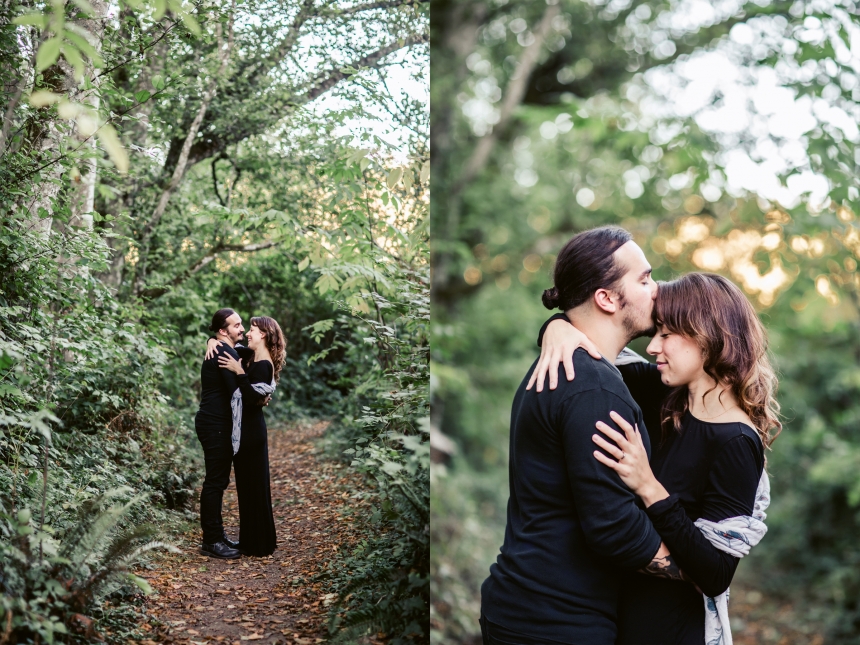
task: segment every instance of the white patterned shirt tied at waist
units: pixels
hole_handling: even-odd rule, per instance
[[[764,521],[766,517],[765,511],[770,503],[770,485],[767,473],[763,471],[756,493],[753,515],[728,518],[719,522],[713,522],[701,518],[696,520],[695,524],[715,548],[738,558],[746,556],[750,551],[764,536],[767,531]],[[733,645],[728,614],[729,589],[715,598],[704,596],[705,610],[705,645]]]
[[[238,387],[234,392],[231,398],[232,424],[232,431],[231,436],[233,452],[234,456],[238,451],[240,446],[241,434],[242,404],[243,405],[241,392]],[[276,385],[274,377],[270,384],[260,383],[252,383],[251,386],[257,392],[264,395],[270,395],[275,391]]]

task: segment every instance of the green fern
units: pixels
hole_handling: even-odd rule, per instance
[[[131,509],[147,499],[147,495],[138,495],[125,502],[110,503],[131,492],[127,487],[111,490],[84,504],[79,512],[77,522],[58,540],[54,538],[50,529],[35,530],[28,510],[15,515],[3,514],[2,533],[11,537],[9,541],[0,542],[0,583],[4,592],[0,599],[0,610],[9,620],[8,639],[12,642],[26,642],[36,637],[50,644],[66,633],[65,623],[73,614],[90,612],[96,598],[122,585],[134,585],[146,594],[150,592],[148,583],[131,572],[131,568],[147,552],[158,548],[178,552],[175,547],[153,538],[159,533],[153,525],[141,525],[122,530],[120,524]]]

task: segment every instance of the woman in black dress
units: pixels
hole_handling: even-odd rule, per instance
[[[269,471],[267,429],[261,403],[275,389],[285,357],[285,341],[278,323],[269,317],[253,317],[250,322],[250,329],[246,336],[247,348],[235,347],[243,361],[237,361],[228,355],[219,355],[219,365],[236,373],[241,397],[241,428],[238,449],[234,456],[234,467],[240,519],[239,550],[243,555],[268,556],[276,549],[276,534],[272,508]],[[210,340],[210,350],[217,341]]]
[[[714,523],[752,514],[765,461],[764,454],[781,428],[773,393],[777,382],[766,355],[766,334],[752,307],[738,287],[719,275],[694,273],[659,286],[653,314],[657,332],[646,350],[657,359],[655,364],[629,358],[629,349],[622,353],[618,366],[632,395],[641,408],[653,449],[650,466],[638,430],[613,413],[619,432],[600,422],[592,440],[606,452],[595,451],[594,457],[616,471],[624,482],[640,497],[651,520],[679,567],[693,584],[627,572],[618,613],[618,644],[701,644],[705,642],[705,605],[702,594],[714,599],[727,590],[740,559],[715,547],[694,523],[699,517]],[[559,352],[572,355],[571,347],[589,345],[589,341],[569,324],[549,322],[543,342],[542,363],[558,365]]]

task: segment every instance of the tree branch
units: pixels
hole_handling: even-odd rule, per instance
[[[175,27],[176,27],[179,22],[178,20],[173,20],[162,33],[162,34],[145,46],[141,47],[136,54],[127,58],[121,62],[108,69],[102,71],[93,79],[95,80],[107,75],[122,67],[132,61],[140,61],[140,55],[144,52],[154,47]]]
[[[429,34],[420,34],[401,40],[396,41],[351,63],[350,66],[356,69],[364,67],[374,67],[383,59],[392,53],[405,47],[429,42]],[[301,102],[306,103],[311,102],[351,75],[338,69],[328,71],[318,75],[311,83],[311,88]]]
[[[335,12],[338,15],[350,15],[366,11],[378,9],[385,9],[403,6],[415,6],[421,4],[428,4],[430,0],[379,0],[381,1],[371,2],[342,9]]]
[[[541,20],[533,31],[534,40],[523,52],[506,90],[502,102],[499,121],[489,132],[479,139],[452,192],[456,195],[484,168],[495,145],[499,133],[509,122],[515,109],[521,104],[527,88],[529,79],[537,64],[544,42],[552,27],[552,21],[559,13],[559,4],[548,5]]]
[[[155,227],[159,222],[174,191],[178,186],[184,176],[188,163],[190,152],[201,123],[211,102],[215,95],[219,81],[226,68],[230,53],[229,45],[225,46],[220,31],[222,26],[218,22],[218,30],[219,68],[215,75],[210,81],[209,85],[204,95],[196,116],[192,122],[186,137],[171,179],[162,193],[155,210],[143,230],[141,237],[141,248],[145,248],[148,241]],[[232,33],[232,17],[228,25],[228,30]],[[232,35],[229,35],[229,42],[232,42]]]
[[[270,103],[268,113],[274,119],[283,119],[285,110],[303,105],[318,98],[350,76],[338,70],[330,70],[319,75],[311,83],[311,88],[305,96],[297,97],[292,95]],[[225,150],[228,146],[233,145],[257,133],[259,129],[246,126],[237,128],[231,132],[231,136],[222,138],[209,137],[204,141],[199,141],[192,145],[188,164],[193,165]],[[411,38],[395,42],[383,48],[349,63],[353,67],[375,66],[384,58],[397,50],[414,45],[429,42],[429,35],[423,34]],[[256,119],[254,125],[258,124],[263,119]]]
[[[269,66],[263,65],[256,75],[261,71],[264,73],[273,66],[285,58],[294,47],[300,35],[300,30],[303,25],[313,14],[314,4],[314,0],[304,0],[286,36],[274,50],[272,55],[268,57]]]
[[[274,247],[282,244],[284,240],[277,240],[245,245],[233,244],[219,244],[211,248],[193,264],[172,279],[168,284],[135,291],[139,297],[150,300],[158,298],[185,281],[214,260],[218,254],[226,252],[254,252]]]
[[[221,196],[218,188],[218,184],[217,171],[216,167],[218,160],[222,158],[220,155],[213,158],[211,165],[211,171],[212,175],[213,187],[215,193],[221,205],[222,206],[226,207],[226,202]]]

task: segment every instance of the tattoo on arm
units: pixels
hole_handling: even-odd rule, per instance
[[[681,581],[683,579],[680,568],[674,560],[671,555],[661,556],[658,553],[654,558],[645,568],[639,570],[639,572],[657,577]]]

